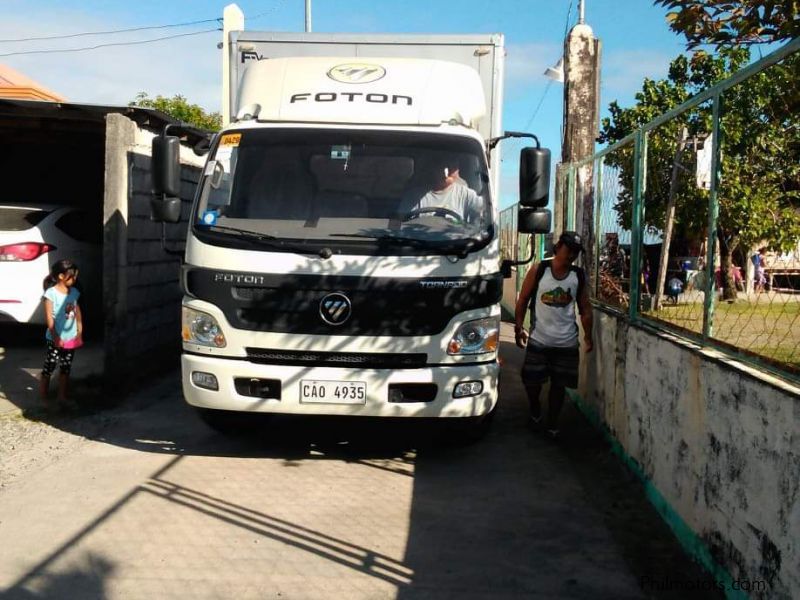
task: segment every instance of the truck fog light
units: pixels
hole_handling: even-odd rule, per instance
[[[191,375],[192,382],[198,387],[215,391],[219,390],[218,382],[216,376],[210,373],[202,372],[198,372],[194,371]]]
[[[483,390],[483,383],[480,381],[468,381],[466,382],[462,382],[456,385],[454,389],[453,396],[455,398],[471,397],[480,394]]]

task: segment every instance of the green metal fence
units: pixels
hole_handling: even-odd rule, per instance
[[[517,235],[518,204],[501,211],[500,216],[500,238],[501,258],[516,261],[528,259],[530,248],[530,235]],[[526,272],[528,265],[521,265],[512,269],[512,276],[513,280],[511,285],[504,286],[504,292],[502,304],[508,313],[513,315],[517,296]]]
[[[800,38],[652,121],[586,160],[561,167],[558,189],[568,228],[577,212],[576,174],[588,165],[593,167],[594,212],[591,229],[594,245],[590,270],[596,303],[620,312],[633,321],[669,330],[791,376],[800,376]]]

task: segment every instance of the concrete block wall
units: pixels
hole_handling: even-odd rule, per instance
[[[721,568],[734,581],[760,582],[740,589],[757,598],[800,598],[800,388],[734,362],[720,354],[699,348],[668,335],[629,324],[619,316],[595,310],[595,352],[583,357],[581,400],[601,420],[654,492],[664,504],[662,512],[687,546],[695,546],[697,556]]]
[[[121,115],[111,114],[107,115],[105,199],[104,204],[104,238],[105,372],[110,385],[124,385],[148,374],[178,366],[180,353],[180,257],[166,253],[162,246],[162,224],[150,221],[151,175],[151,144],[154,134],[137,126],[133,121]],[[182,218],[180,223],[166,225],[166,248],[183,250],[191,204],[204,159],[195,155],[190,148],[181,147],[182,170],[181,175]]]

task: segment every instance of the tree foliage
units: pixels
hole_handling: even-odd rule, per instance
[[[800,37],[800,1],[791,0],[655,0],[655,5],[661,5],[671,11],[666,15],[672,30],[686,37],[689,50],[705,43],[719,47],[758,43],[768,43]]]
[[[136,95],[135,100],[128,104],[132,106],[140,106],[159,110],[183,122],[204,130],[216,131],[220,129],[222,124],[221,115],[217,112],[209,113],[197,104],[192,104],[183,96],[178,94],[171,98],[164,97],[159,95],[151,99],[146,92],[141,92]]]
[[[723,264],[730,265],[730,256],[738,246],[746,250],[765,242],[775,250],[794,250],[800,237],[800,56],[795,53],[779,63],[759,72],[725,91],[721,97],[720,140],[721,178],[717,193],[719,212],[717,235]],[[682,112],[662,125],[648,130],[646,159],[645,224],[653,231],[663,230],[668,197],[672,191],[676,200],[675,237],[681,239],[704,239],[708,216],[708,191],[696,187],[696,159],[693,144],[707,140],[712,130],[712,102],[707,102]],[[678,106],[699,92],[728,77],[750,61],[749,51],[742,47],[722,49],[717,56],[698,51],[691,59],[681,55],[671,62],[668,79],[659,81],[645,80],[632,108],[621,108],[616,101],[610,104],[610,117],[603,120],[600,141],[614,143],[662,114]],[[628,146],[607,156],[606,163],[619,168],[622,185],[615,207],[619,223],[630,229],[632,212],[633,150]],[[684,127],[688,133],[689,149],[680,155],[677,145]],[[677,181],[671,182],[675,162],[679,164]]]

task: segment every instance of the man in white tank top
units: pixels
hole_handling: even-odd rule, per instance
[[[527,350],[522,375],[530,405],[530,423],[537,430],[543,417],[539,398],[543,384],[550,380],[546,426],[547,433],[554,438],[558,436],[558,418],[565,396],[565,388],[577,388],[579,360],[579,330],[576,322],[575,307],[579,310],[584,333],[583,346],[585,353],[593,350],[592,325],[592,311],[587,288],[585,272],[572,264],[584,249],[581,237],[575,232],[563,232],[554,248],[554,257],[531,266],[525,278],[516,306],[515,317],[515,336],[517,345]],[[531,331],[525,331],[523,320],[530,304],[531,310]]]

